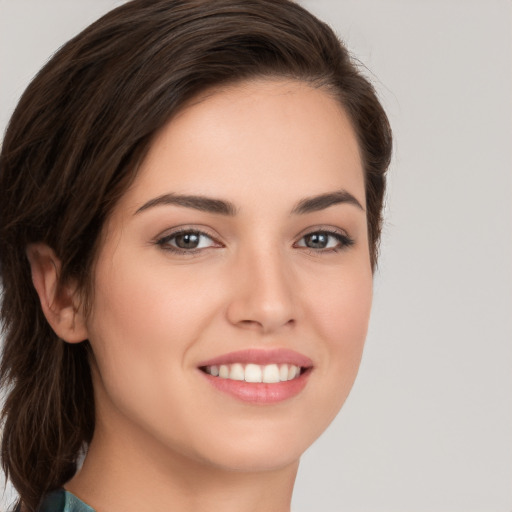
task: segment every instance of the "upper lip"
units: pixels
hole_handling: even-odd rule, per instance
[[[218,356],[200,363],[198,367],[212,366],[217,365],[238,363],[245,364],[251,363],[265,365],[274,363],[279,364],[290,364],[303,367],[309,367],[313,366],[312,360],[306,356],[292,350],[282,349],[249,349],[232,352]]]

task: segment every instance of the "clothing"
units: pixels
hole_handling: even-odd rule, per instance
[[[59,489],[48,494],[45,498],[38,512],[96,512],[91,507],[87,505],[70,492],[63,489]]]

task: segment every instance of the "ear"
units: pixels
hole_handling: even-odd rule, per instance
[[[61,269],[61,262],[52,249],[43,243],[34,243],[27,246],[26,252],[31,268],[32,281],[38,294],[43,312],[48,322],[56,334],[62,339],[70,343],[78,343],[88,338],[85,319],[75,285],[69,284],[60,285],[59,280]]]

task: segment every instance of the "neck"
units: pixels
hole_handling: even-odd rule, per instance
[[[167,512],[175,510],[182,512],[199,512],[216,509],[226,512],[289,512],[292,492],[298,466],[298,461],[281,468],[262,471],[234,471],[219,467],[166,448],[153,439],[117,429],[109,429],[97,418],[95,434],[81,469],[64,487],[99,512],[139,512],[144,509],[153,512]]]

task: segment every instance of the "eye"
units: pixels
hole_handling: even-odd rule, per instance
[[[219,244],[211,237],[206,233],[196,230],[181,230],[169,234],[157,240],[156,244],[167,250],[180,253],[194,252],[198,250],[219,246]]]
[[[296,245],[298,247],[304,247],[320,251],[337,251],[354,244],[354,240],[345,234],[339,232],[322,230],[309,233],[301,238]]]

